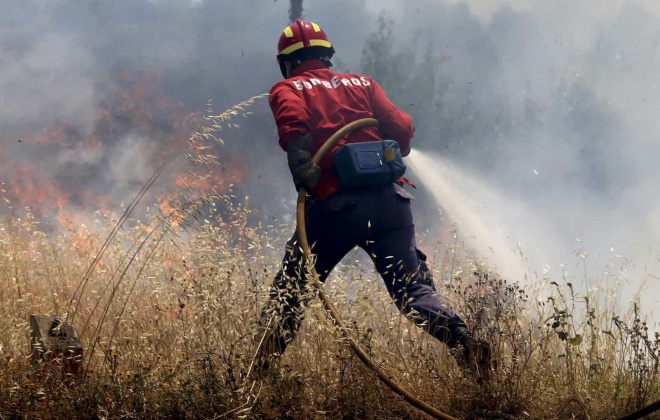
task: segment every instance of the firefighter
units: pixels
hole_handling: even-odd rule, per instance
[[[315,258],[315,266],[322,282],[350,250],[357,246],[362,247],[371,258],[397,308],[411,320],[438,340],[448,345],[461,367],[476,371],[483,370],[489,363],[490,352],[486,344],[473,338],[465,322],[437,292],[424,253],[416,247],[415,230],[411,208],[412,195],[402,186],[409,182],[402,177],[395,182],[351,188],[343,188],[331,155],[343,144],[393,139],[397,141],[403,157],[410,152],[414,128],[411,117],[393,104],[376,81],[365,75],[335,73],[330,60],[335,51],[326,34],[316,23],[299,19],[285,28],[279,40],[277,59],[284,79],[275,84],[270,91],[269,102],[277,127],[280,147],[287,153],[288,163],[296,189],[303,187],[309,193],[305,215],[308,240]],[[302,254],[295,233],[286,245],[284,258],[270,290],[270,299],[260,315],[258,366],[266,370],[273,359],[283,353],[301,325],[310,295]],[[347,135],[318,165],[311,158],[324,142],[340,128],[351,122],[363,118],[376,118],[380,126],[363,128]]]

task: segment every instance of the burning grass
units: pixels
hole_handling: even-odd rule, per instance
[[[256,320],[280,257],[280,248],[292,227],[251,225],[249,207],[227,201],[193,229],[176,233],[169,225],[159,224],[138,254],[125,245],[144,242],[145,230],[141,225],[120,231],[90,277],[84,294],[74,295],[98,248],[116,222],[98,212],[94,226],[47,237],[28,213],[19,218],[5,219],[0,226],[0,299],[5,314],[0,320],[0,413],[3,417],[78,418],[100,417],[197,418],[239,417],[336,418],[423,418],[378,382],[341,341],[316,301],[312,304],[302,332],[273,371],[265,379],[247,375],[255,349]],[[545,298],[539,300],[518,285],[485,273],[452,246],[436,258],[434,266],[440,288],[482,337],[492,343],[498,365],[490,383],[478,385],[463,377],[446,349],[398,315],[373,270],[354,263],[358,255],[352,254],[330,279],[328,290],[357,339],[383,368],[422,399],[459,418],[607,418],[630,411],[658,398],[658,337],[649,331],[636,306],[627,314],[618,313],[598,296],[577,296],[572,285],[539,278]],[[84,374],[77,378],[64,378],[30,362],[28,316],[37,313],[54,313],[65,317],[68,303],[73,302],[70,317],[80,335],[85,349]]]
[[[327,318],[318,300],[312,302],[302,331],[279,362],[264,378],[250,374],[258,340],[256,322],[292,226],[259,224],[247,202],[225,194],[224,180],[208,182],[219,162],[209,151],[218,129],[250,102],[207,120],[208,125],[192,136],[182,156],[196,168],[180,179],[185,192],[153,206],[138,221],[130,218],[131,202],[122,218],[107,212],[95,212],[86,225],[71,226],[60,234],[44,233],[28,209],[11,209],[0,223],[0,372],[0,418],[424,418],[423,414],[410,407],[383,385],[351,352]],[[467,320],[477,335],[491,343],[497,365],[490,381],[478,384],[463,376],[445,347],[408,322],[395,309],[372,267],[361,263],[358,253],[351,253],[329,278],[328,291],[354,336],[382,369],[426,402],[457,418],[609,418],[631,411],[658,398],[658,335],[650,332],[637,305],[624,312],[615,298],[619,284],[616,267],[607,267],[602,276],[583,279],[589,292],[584,296],[558,273],[530,273],[529,279],[501,279],[470,258],[457,242],[438,245],[432,266],[439,289]],[[75,325],[85,350],[81,375],[68,377],[30,360],[28,319],[31,314],[56,314]]]

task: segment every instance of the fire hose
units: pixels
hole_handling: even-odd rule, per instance
[[[398,383],[391,377],[381,370],[371,359],[365,351],[350,334],[336,309],[326,293],[312,262],[312,256],[307,237],[305,221],[305,206],[307,193],[303,187],[299,189],[297,201],[297,233],[299,244],[303,252],[304,258],[309,267],[309,271],[312,279],[311,283],[316,290],[330,318],[357,357],[369,368],[394,392],[399,395],[410,404],[436,419],[451,420],[457,420],[448,415],[431,406],[418,398]],[[331,136],[321,147],[313,157],[313,161],[318,164],[321,160],[345,135],[354,130],[363,127],[378,126],[378,120],[371,118],[366,118],[349,123]]]
[[[660,410],[660,399],[636,411],[617,418],[617,420],[637,420],[649,415],[650,414]]]

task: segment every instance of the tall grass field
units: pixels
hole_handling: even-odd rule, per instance
[[[154,206],[139,219],[130,213],[131,205],[117,212],[97,211],[86,222],[55,233],[45,231],[29,209],[13,208],[10,200],[4,199],[0,232],[0,419],[170,419],[270,418],[275,419],[419,419],[428,417],[399,398],[356,358],[328,318],[318,299],[312,300],[301,333],[275,366],[265,375],[255,375],[254,356],[258,345],[257,320],[284,249],[284,243],[295,229],[289,224],[267,225],[255,218],[247,199],[209,189],[173,203],[168,213]],[[448,231],[449,242],[423,239],[439,291],[464,316],[477,336],[491,343],[495,365],[489,381],[478,383],[461,371],[447,349],[398,313],[374,269],[359,251],[351,252],[329,278],[326,289],[354,336],[381,369],[421,399],[449,415],[464,419],[606,419],[624,415],[660,398],[658,379],[659,336],[646,325],[644,308],[619,301],[618,267],[613,262],[602,271],[582,280],[591,284],[587,295],[555,273],[530,273],[527,281],[501,278],[466,253],[456,232]],[[29,317],[33,314],[53,314],[74,325],[84,349],[79,374],[64,375],[56,362],[35,361],[31,358]],[[188,156],[190,165],[211,168],[216,164],[205,145],[218,143],[215,135],[233,116],[243,113],[249,101],[208,119],[179,154]]]

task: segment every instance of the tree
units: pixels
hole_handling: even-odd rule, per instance
[[[393,34],[393,21],[388,19],[381,15],[378,20],[379,26],[377,32],[368,37],[363,50],[361,61],[362,72],[371,76],[379,82],[393,102],[412,116],[416,127],[416,145],[431,143],[432,139],[425,135],[430,127],[431,120],[429,114],[440,109],[436,104],[439,100],[436,80],[437,69],[443,58],[436,57],[433,53],[432,44],[427,45],[420,61],[417,57],[417,52],[420,48],[416,37],[408,48],[395,48],[395,42]]]

